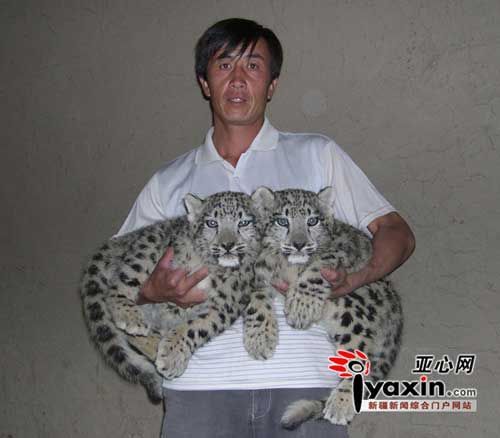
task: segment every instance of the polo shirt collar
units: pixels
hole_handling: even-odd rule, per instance
[[[250,151],[268,151],[276,148],[278,143],[279,133],[270,123],[266,116],[260,131],[259,132],[251,144],[247,152]],[[208,132],[205,139],[205,143],[200,147],[196,156],[196,163],[199,164],[209,163],[215,161],[222,161],[223,159],[218,153],[213,142],[212,136],[214,128],[212,126]]]

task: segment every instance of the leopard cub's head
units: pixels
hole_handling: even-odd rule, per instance
[[[206,262],[216,264],[220,266],[234,268],[239,266],[248,258],[254,259],[258,251],[260,238],[256,222],[256,216],[251,198],[247,194],[236,192],[221,192],[202,199],[190,194],[186,195],[184,202],[187,212],[188,221],[190,222],[195,242],[195,247]]]
[[[327,187],[317,193],[298,189],[290,189],[274,192],[265,187],[259,187],[252,196],[262,215],[266,218],[263,239],[263,244],[274,248],[292,264],[302,264],[307,263],[310,257],[324,244],[329,241],[329,225],[333,219],[333,207],[334,191],[332,187]]]

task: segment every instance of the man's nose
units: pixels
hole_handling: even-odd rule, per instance
[[[232,73],[231,82],[231,86],[234,88],[241,88],[246,86],[246,82],[244,68],[238,61],[234,66]]]

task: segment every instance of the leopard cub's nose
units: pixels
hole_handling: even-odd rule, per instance
[[[226,242],[228,243],[223,243],[221,244],[222,248],[224,248],[228,253],[235,245],[235,243],[233,242]]]
[[[306,243],[304,242],[293,242],[293,246],[298,250],[296,251],[300,251],[303,248],[305,247]]]

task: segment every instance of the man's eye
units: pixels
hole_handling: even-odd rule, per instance
[[[229,63],[221,63],[219,67],[219,68],[223,70],[227,70],[231,68],[231,64]]]
[[[255,63],[249,63],[248,66],[250,70],[257,70],[259,67],[259,65]]]
[[[317,225],[319,221],[318,217],[310,217],[307,221],[307,225],[311,227]]]
[[[213,220],[210,220],[210,219],[206,221],[206,225],[210,228],[217,228],[218,226],[218,225],[217,221]]]
[[[281,217],[280,217],[276,219],[276,223],[280,226],[284,227],[288,227],[289,223],[288,219]]]

